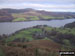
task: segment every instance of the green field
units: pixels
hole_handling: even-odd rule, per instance
[[[12,20],[13,22],[16,21],[14,22],[21,21],[29,21],[34,20],[32,21],[37,20],[42,20],[40,19],[45,20],[58,19],[64,19],[64,16],[60,16],[58,17],[53,16],[41,15],[33,15],[35,16],[31,15],[26,15],[23,13],[18,13],[20,14],[13,13],[12,15],[14,19]]]
[[[22,21],[26,21],[26,19],[24,18],[17,18],[13,20],[13,22]]]
[[[63,43],[64,45],[67,45],[67,46],[72,46],[71,43],[72,43],[72,40],[74,37],[75,36],[75,31],[74,30],[75,30],[75,28],[70,29],[70,28],[52,28],[52,27],[43,27],[42,29],[40,26],[39,28],[29,28],[29,29],[24,29],[17,32],[16,33],[14,33],[14,35],[13,34],[10,37],[6,39],[6,42],[11,42],[14,41],[15,39],[25,39],[25,40],[32,41],[32,40],[36,40],[36,39],[39,40],[39,39],[51,40],[51,39],[56,42],[55,39],[59,40],[59,37],[61,40],[59,43]],[[72,39],[69,38],[69,36],[72,37]],[[68,38],[67,38],[68,37]],[[21,41],[21,40],[20,40]],[[74,43],[74,42],[73,43]],[[73,46],[74,46],[74,45]]]
[[[64,17],[60,17],[48,16],[40,16],[44,19],[64,19]]]
[[[0,47],[0,56],[5,56],[3,51]]]

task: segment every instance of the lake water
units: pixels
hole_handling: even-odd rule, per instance
[[[43,21],[32,21],[20,22],[4,22],[0,23],[0,35],[5,34],[11,34],[15,32],[24,28],[32,27],[38,25],[47,25],[53,27],[62,27],[66,24],[71,23],[75,21],[75,19],[64,19],[62,20],[55,20]]]

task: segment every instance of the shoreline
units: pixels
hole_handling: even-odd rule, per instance
[[[14,21],[17,22],[24,22],[35,21],[46,21],[57,20],[66,20],[64,19],[44,19],[42,20],[33,20],[21,21]],[[6,22],[10,23],[14,23],[11,21],[12,22],[8,21]],[[5,22],[0,22],[1,23],[7,23]],[[72,19],[70,18],[65,18],[68,19]],[[74,19],[75,19],[75,18],[71,18]]]

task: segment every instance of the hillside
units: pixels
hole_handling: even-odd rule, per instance
[[[43,40],[41,39],[46,40],[52,40],[57,43],[71,47],[75,47],[75,40],[74,42],[75,38],[75,30],[74,32],[75,28],[72,29],[68,28],[54,28],[46,26],[35,26],[35,27],[24,29],[17,31],[16,32],[12,34],[7,36],[8,35],[1,35],[0,37],[0,41],[8,43],[11,42],[29,42],[35,40]]]
[[[6,55],[7,56],[60,56],[59,53],[60,50],[67,51],[65,50],[69,51],[68,50],[71,51],[75,50],[75,49],[69,48],[61,45],[50,40],[34,40],[36,41],[26,42],[25,43],[17,42],[19,43],[15,42],[9,43],[8,46],[1,46],[1,47]],[[69,49],[70,49],[71,50],[69,50]],[[7,52],[7,50],[8,50],[8,51]]]
[[[75,28],[72,29],[68,28],[54,28],[44,25],[45,26],[41,25],[38,25],[40,26],[35,26],[30,28],[24,29],[17,31],[14,33],[10,35],[1,35],[0,38],[0,48],[2,48],[1,53],[5,52],[3,53],[7,56],[59,56],[59,51],[62,51],[60,50],[65,51],[74,51],[75,49],[75,30],[74,32]]]
[[[25,9],[12,9],[6,8],[8,9],[4,8],[6,9],[0,9],[0,18],[1,16],[0,21],[1,22],[7,21],[5,22],[9,22],[13,21],[11,22],[21,21],[25,21],[38,20],[45,20],[58,19],[64,19],[75,18],[75,13],[73,12],[50,12],[42,10],[37,10],[29,8]],[[2,16],[2,14],[3,14],[3,15]]]
[[[13,19],[12,15],[6,11],[0,10],[0,22],[11,22]]]
[[[63,45],[66,45],[67,47],[67,45],[72,47],[73,46],[74,48],[75,44],[75,40],[74,42],[75,38],[75,30],[74,32],[75,28],[72,29],[68,28],[54,28],[46,26],[36,26],[34,27],[25,29],[19,30],[21,31],[16,31],[16,32],[9,36],[10,37],[6,39],[6,42],[28,42],[34,40],[38,40],[42,39],[49,40],[53,40],[53,41]],[[5,35],[2,37],[7,37]]]
[[[67,24],[63,27],[68,28],[75,28],[75,22],[73,22],[71,23]]]

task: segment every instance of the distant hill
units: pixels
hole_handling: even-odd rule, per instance
[[[12,15],[6,11],[0,10],[0,22],[7,22],[5,21],[9,22],[7,21],[12,21],[13,19]]]
[[[14,9],[7,8],[3,9],[0,9],[0,22],[4,22],[7,21],[5,22],[10,21],[8,22],[13,21],[24,21],[37,20],[45,20],[58,19],[66,19],[64,18],[68,19],[71,18],[75,18],[75,13],[73,12],[50,12],[42,10],[36,10],[31,8],[23,9]]]

